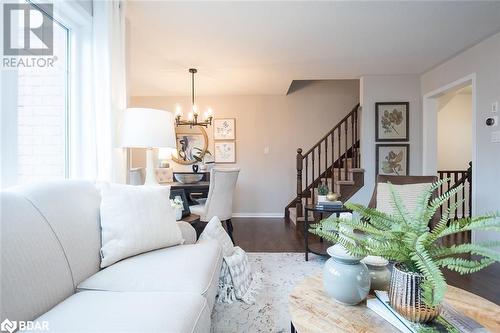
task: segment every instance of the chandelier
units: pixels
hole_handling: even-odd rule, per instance
[[[188,115],[188,120],[183,120],[181,119],[183,115],[182,112],[181,107],[177,104],[175,115],[175,120],[176,126],[184,125],[188,125],[192,128],[194,126],[201,126],[208,127],[208,125],[211,125],[213,117],[213,112],[211,108],[209,108],[204,112],[204,116],[202,121],[199,120],[200,116],[198,109],[195,103],[195,80],[194,76],[197,72],[197,69],[193,68],[189,68],[189,73],[191,73],[192,79],[192,103],[191,110]]]

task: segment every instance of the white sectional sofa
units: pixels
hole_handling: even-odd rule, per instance
[[[195,230],[186,222],[179,222],[186,244],[144,253],[118,262],[104,269],[100,270],[100,194],[93,183],[80,181],[62,181],[14,188],[1,193],[1,321],[7,318],[12,321],[47,321],[51,332],[210,332],[210,316],[216,295],[222,256],[221,248],[216,241],[196,242]]]

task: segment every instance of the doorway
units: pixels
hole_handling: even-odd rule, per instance
[[[431,175],[437,175],[441,179],[445,178],[449,180],[439,189],[440,194],[459,186],[464,187],[444,205],[443,210],[455,203],[459,206],[450,219],[472,216],[474,212],[475,190],[473,186],[475,177],[474,169],[475,159],[475,74],[470,75],[440,88],[425,95],[423,99],[423,166],[424,174]],[[455,239],[452,243],[460,243],[470,239]],[[471,235],[461,235],[467,238]]]

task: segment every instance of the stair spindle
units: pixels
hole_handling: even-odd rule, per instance
[[[340,182],[341,178],[341,141],[341,129],[340,126],[337,130],[338,134],[338,158],[337,160],[338,164],[337,168],[338,172],[338,179]]]
[[[352,167],[354,168],[356,167],[355,156],[354,158],[355,148],[354,121],[354,113],[351,117],[351,159]]]
[[[296,160],[297,176],[297,182],[296,186],[297,192],[296,213],[297,218],[298,217],[302,217],[303,206],[302,205],[302,192],[303,194],[302,185],[302,174],[303,160],[302,149],[298,147],[297,152]]]
[[[348,123],[346,120],[346,122],[344,125],[345,145],[344,156],[344,170],[345,180],[348,180],[348,159],[347,161],[348,155],[347,156],[348,150]]]
[[[335,192],[335,176],[334,169],[335,171],[335,166],[334,141],[334,135],[332,132],[331,137],[331,145],[332,149],[331,153],[332,157],[331,174],[331,181],[332,179],[331,187],[333,188],[329,189],[333,192]]]

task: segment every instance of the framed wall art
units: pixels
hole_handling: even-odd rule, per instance
[[[409,175],[409,158],[410,148],[409,144],[376,144],[376,175],[399,175],[404,176]]]
[[[384,142],[397,141],[409,141],[409,102],[375,102],[376,137],[376,141]]]
[[[214,144],[214,153],[215,163],[236,163],[236,145],[234,141],[216,141]]]
[[[206,154],[208,147],[208,137],[204,128],[198,126],[191,128],[187,126],[181,126],[176,129],[176,156],[172,156],[173,161],[180,164],[188,165],[197,163],[197,159],[194,157],[202,158]]]
[[[236,122],[235,118],[220,118],[218,119],[214,119],[214,124],[213,131],[214,140],[236,140],[236,135],[235,131],[236,129]]]

